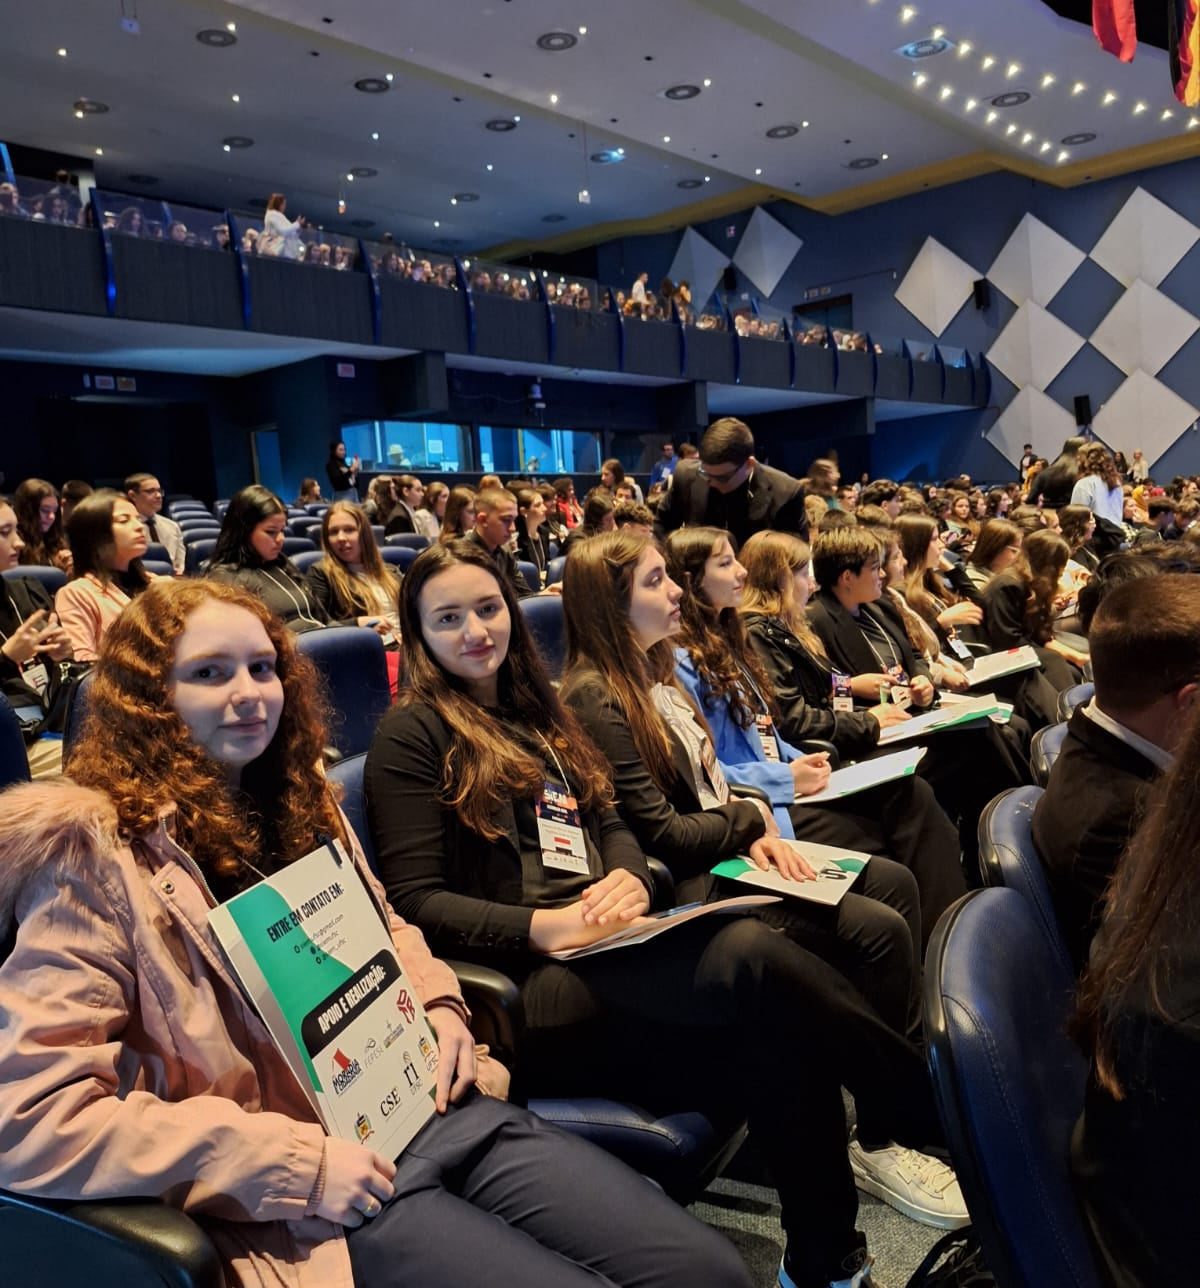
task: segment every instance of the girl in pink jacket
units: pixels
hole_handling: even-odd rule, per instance
[[[57,1199],[158,1198],[191,1214],[210,1233],[232,1285],[313,1288],[491,1285],[749,1285],[748,1273],[729,1244],[605,1153],[475,1089],[475,1051],[456,977],[387,906],[319,768],[325,738],[315,673],[283,626],[245,592],[210,582],[162,580],[147,588],[108,630],[96,671],[85,732],[69,760],[70,780],[12,787],[0,805],[0,942],[16,938],[0,969],[0,1189]],[[210,909],[331,838],[343,840],[389,923],[395,947],[426,1009],[438,1040],[437,1112],[394,1162],[363,1145],[327,1135],[208,928]]]

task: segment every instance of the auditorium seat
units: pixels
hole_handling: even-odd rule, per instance
[[[333,715],[329,733],[340,756],[350,756],[368,750],[380,718],[391,703],[391,691],[383,641],[375,631],[355,626],[334,626],[302,633],[296,638],[297,647],[315,663],[325,679]]]
[[[14,579],[22,577],[28,577],[38,581],[52,598],[67,582],[66,574],[59,568],[47,565],[20,565],[15,568],[7,570],[3,573],[4,578]]]
[[[413,563],[420,552],[416,549],[408,546],[385,544],[379,548],[381,557],[385,562],[399,568],[402,574]]]
[[[561,678],[566,655],[564,613],[561,595],[534,595],[519,601],[519,606],[532,634],[535,646],[551,680],[557,683]]]
[[[215,550],[217,543],[216,537],[188,543],[186,547],[185,566],[185,572],[191,575],[202,575],[202,566],[210,560]]]
[[[283,541],[282,553],[289,557],[304,551],[312,551],[318,549],[317,544],[307,537],[285,537]]]
[[[540,576],[537,565],[530,561],[518,560],[517,567],[519,572],[530,591],[537,594],[541,588]]]
[[[19,718],[7,697],[0,695],[0,790],[16,782],[29,780],[30,774],[27,754]]]
[[[558,583],[562,580],[566,559],[565,555],[551,559],[547,567],[547,586]]]
[[[428,547],[431,543],[429,538],[423,534],[411,533],[393,533],[385,537],[383,542],[387,545],[406,547],[419,551]]]
[[[306,572],[308,568],[321,561],[325,556],[322,550],[306,550],[298,552],[291,557],[291,561],[300,572]]]
[[[1068,729],[1068,724],[1064,721],[1038,730],[1033,736],[1030,752],[1030,768],[1036,784],[1042,787],[1048,782],[1050,771],[1060,751]]]
[[[1079,706],[1089,702],[1094,695],[1095,687],[1093,683],[1082,683],[1068,688],[1060,692],[1058,699],[1058,714],[1059,720],[1064,721],[1068,720],[1075,709]]]

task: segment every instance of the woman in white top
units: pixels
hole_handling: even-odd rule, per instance
[[[281,193],[273,193],[269,199],[264,218],[264,227],[257,243],[257,254],[300,260],[302,252],[300,233],[307,225],[303,217],[299,217],[293,222],[286,218],[286,197]]]
[[[308,590],[324,608],[331,621],[373,627],[386,639],[399,637],[398,601],[400,580],[393,568],[382,560],[365,512],[351,502],[337,501],[322,517],[321,542],[326,556],[307,571]]]
[[[1078,472],[1069,503],[1088,507],[1097,519],[1105,519],[1119,529],[1122,523],[1124,500],[1122,486],[1111,455],[1101,443],[1089,443],[1079,451],[1077,458]]]
[[[95,661],[102,636],[129,603],[151,582],[151,576],[140,563],[147,547],[147,535],[134,505],[114,490],[104,489],[85,497],[73,509],[67,530],[77,577],[57,592],[54,606],[60,622],[70,636],[76,661]]]

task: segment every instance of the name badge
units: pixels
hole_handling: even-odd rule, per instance
[[[725,803],[729,797],[729,789],[711,742],[706,735],[701,734],[701,742],[700,755],[702,768],[708,780],[713,793],[721,803]]]
[[[834,671],[832,675],[832,709],[836,712],[853,712],[853,698],[851,686],[851,677],[846,674]]]
[[[535,805],[543,867],[584,875],[591,875],[577,800],[564,786],[546,781],[542,793]]]
[[[29,662],[22,668],[21,675],[23,682],[38,692],[42,696],[47,690],[49,681],[49,675],[46,665],[42,662]]]
[[[906,711],[912,704],[912,696],[907,673],[900,666],[889,668],[888,673],[891,678],[891,685],[888,691],[888,696],[893,704]],[[881,701],[885,700],[881,694]]]
[[[781,760],[772,718],[769,714],[760,714],[755,717],[756,731],[760,741],[765,760],[776,763]]]
[[[969,660],[972,656],[970,650],[967,646],[957,635],[952,635],[949,640],[949,646],[954,655],[961,660]]]

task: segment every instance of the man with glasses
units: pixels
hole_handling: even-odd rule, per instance
[[[163,546],[168,552],[175,575],[182,575],[185,567],[186,549],[181,529],[173,520],[160,514],[164,498],[163,490],[157,476],[142,472],[130,475],[125,479],[123,489],[126,497],[134,505],[150,542]]]
[[[760,530],[788,531],[807,541],[808,526],[803,489],[798,481],[782,471],[758,463],[754,456],[755,443],[749,427],[736,418],[722,418],[710,426],[701,440],[698,461],[680,460],[675,470],[672,483],[657,511],[654,534],[660,538],[685,525],[712,526],[730,531],[740,545]]]

